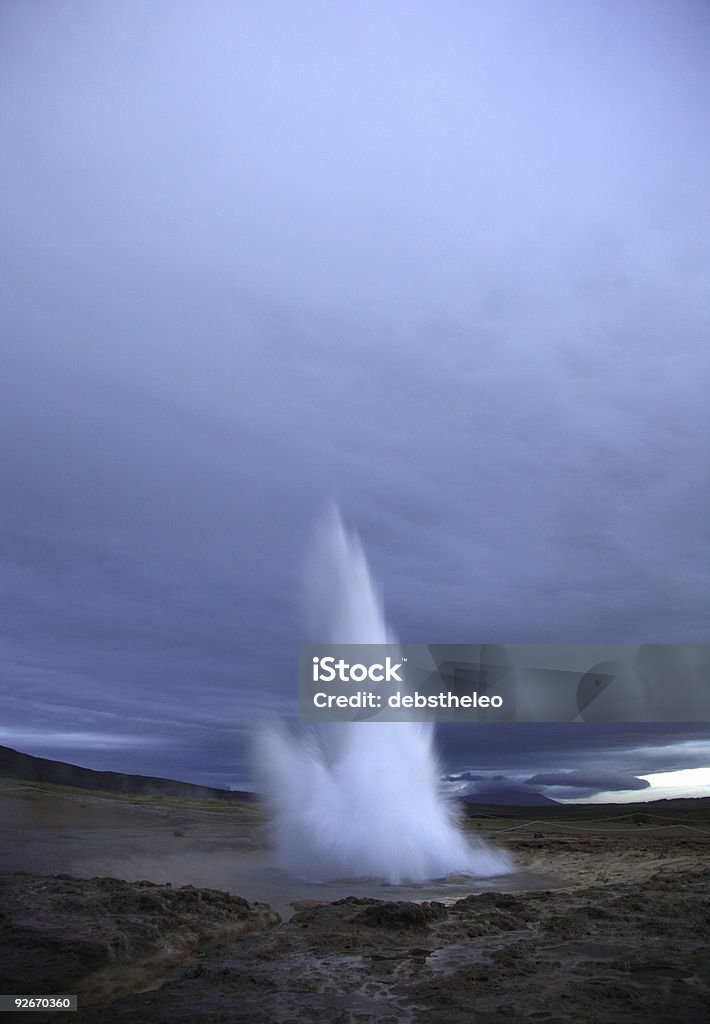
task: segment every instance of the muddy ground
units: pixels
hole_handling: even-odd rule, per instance
[[[226,809],[175,802],[117,800],[4,782],[0,794],[0,992],[78,993],[81,1022],[230,1022],[234,1024],[394,1022],[580,1022],[584,1024],[708,1024],[710,1013],[710,822],[687,814],[681,823],[654,817],[639,827],[626,818],[580,820],[562,813],[539,824],[512,816],[468,821],[472,836],[489,837],[510,850],[521,867],[518,884],[535,879],[525,891],[505,891],[506,879],[482,892],[431,899],[377,899],[352,882],[352,893],[333,901],[280,894],[280,915],[256,899],[257,875],[243,875],[250,903],[239,892],[239,865],[266,859],[268,838],[259,808],[247,805]]]

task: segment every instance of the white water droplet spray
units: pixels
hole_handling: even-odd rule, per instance
[[[296,736],[279,724],[262,728],[257,743],[257,765],[265,797],[273,813],[276,866],[300,877],[321,881],[357,877],[380,878],[391,884],[414,883],[455,874],[489,877],[515,870],[510,856],[480,841],[470,842],[458,827],[454,806],[440,793],[439,768],[433,745],[433,725],[419,722],[361,722],[329,724]],[[320,528],[307,584],[310,624],[319,643],[397,643],[387,624],[359,538],[345,529],[335,506]]]

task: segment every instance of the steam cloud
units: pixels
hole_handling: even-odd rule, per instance
[[[343,722],[295,737],[281,724],[265,726],[257,740],[257,763],[266,798],[273,811],[277,866],[301,877],[322,880],[351,877],[378,877],[392,884],[420,882],[453,874],[491,876],[515,870],[509,856],[479,841],[472,845],[458,828],[453,806],[441,793],[431,724],[414,722]],[[359,538],[346,530],[335,508],[320,529],[306,585],[310,621],[319,642],[360,643],[392,643],[397,641],[387,624]]]

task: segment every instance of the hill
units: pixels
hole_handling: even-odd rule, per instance
[[[196,800],[213,800],[240,801],[253,799],[255,794],[243,791],[229,791],[160,778],[105,771],[97,771],[67,763],[38,757],[22,753],[8,747],[0,746],[0,776],[19,780],[47,783],[91,791],[99,791],[146,796],[162,796]]]

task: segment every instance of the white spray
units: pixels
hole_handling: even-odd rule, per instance
[[[328,725],[296,737],[279,724],[262,729],[257,744],[258,767],[267,800],[273,812],[277,866],[299,876],[319,881],[350,877],[380,878],[392,884],[424,881],[453,874],[491,876],[515,870],[509,856],[478,841],[473,847],[459,830],[453,806],[441,795],[432,724],[416,722],[360,722]],[[386,622],[358,536],[347,533],[335,508],[321,528],[310,575],[308,600],[318,643],[397,643]]]

